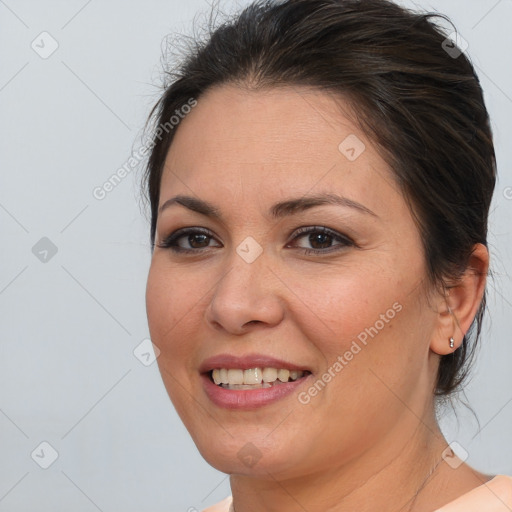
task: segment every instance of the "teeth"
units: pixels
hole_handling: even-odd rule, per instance
[[[229,369],[227,372],[228,384],[243,384],[244,382],[244,371],[239,369]]]
[[[305,371],[272,368],[268,368],[234,369],[214,369],[211,374],[214,383],[228,389],[249,389],[266,388],[286,382],[294,381],[304,376]]]
[[[289,377],[290,375],[290,371],[285,369],[280,369],[277,374],[278,379],[282,382],[288,382]]]
[[[270,383],[276,381],[277,379],[278,370],[274,368],[264,368],[262,374],[263,372],[263,381],[267,383]]]
[[[222,385],[223,388],[233,390],[244,390],[253,389],[264,388],[268,388],[272,387],[272,384],[266,383],[260,383],[262,384],[254,385],[248,385],[244,384],[240,385],[234,384]]]
[[[251,385],[258,384],[262,382],[262,370],[259,368],[253,368],[255,369],[250,369],[244,370],[243,375],[243,383],[247,385]]]

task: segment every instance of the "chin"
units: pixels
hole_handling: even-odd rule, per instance
[[[296,443],[290,438],[283,439],[277,436],[269,436],[267,431],[258,437],[247,433],[243,434],[240,429],[233,430],[232,436],[218,427],[215,431],[222,430],[218,439],[212,439],[211,433],[199,439],[190,432],[198,450],[207,463],[216,469],[224,473],[269,478],[273,479],[278,474],[284,478],[292,476],[297,470],[301,460],[305,460],[306,454],[297,449]]]
[[[279,454],[255,449],[249,443],[246,448],[242,449],[237,452],[229,450],[228,453],[208,450],[200,451],[206,462],[216,469],[226,474],[250,476],[261,478],[268,478],[273,479],[276,474],[286,474],[292,471],[291,461],[285,457],[280,457]]]

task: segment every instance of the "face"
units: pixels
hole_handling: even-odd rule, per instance
[[[249,92],[226,85],[209,90],[181,123],[168,153],[162,178],[155,246],[147,286],[147,311],[152,342],[161,350],[158,362],[164,384],[177,411],[205,460],[220,470],[230,474],[298,476],[338,467],[366,453],[383,453],[385,436],[405,434],[430,401],[435,366],[428,348],[436,327],[434,311],[427,306],[425,260],[418,229],[389,169],[368,138],[343,112],[348,112],[349,104],[313,89],[287,87]]]

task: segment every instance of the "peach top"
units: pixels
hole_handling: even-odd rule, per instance
[[[512,477],[504,475],[497,475],[489,481],[463,495],[433,512],[511,512],[512,508]],[[204,510],[203,512],[233,512],[232,503],[232,497],[228,497],[215,505]]]

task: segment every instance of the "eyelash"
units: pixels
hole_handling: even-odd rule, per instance
[[[338,248],[329,248],[324,250],[320,249],[303,249],[304,254],[324,254],[338,251],[346,247],[357,247],[354,241],[348,237],[326,227],[320,226],[313,226],[300,228],[294,232],[295,236],[293,240],[303,237],[308,234],[319,233],[329,235],[335,240],[341,242]],[[188,249],[177,246],[176,242],[180,239],[188,235],[201,234],[213,239],[214,237],[209,231],[203,228],[184,228],[174,232],[159,243],[157,247],[164,249],[169,249],[176,253],[186,254],[199,253],[208,248],[200,249]]]

